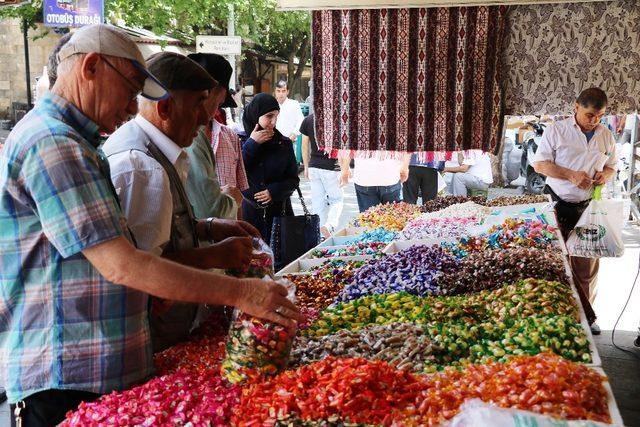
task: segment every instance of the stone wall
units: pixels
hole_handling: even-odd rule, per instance
[[[21,21],[16,19],[5,19],[0,22],[0,118],[11,118],[11,110],[12,102],[27,102],[25,74],[25,63],[23,37]],[[32,91],[34,91],[36,80],[41,74],[50,52],[55,46],[61,36],[50,30],[45,37],[34,39],[48,30],[40,24],[36,30],[29,30],[29,50],[31,83]]]

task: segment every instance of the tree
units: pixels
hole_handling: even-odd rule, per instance
[[[280,12],[276,10],[276,0],[105,0],[105,13],[107,22],[123,22],[129,26],[144,28],[150,30],[159,35],[167,35],[192,44],[197,34],[224,35],[226,31],[230,5],[234,5],[236,30],[237,35],[254,42],[263,52],[277,56],[287,60],[289,81],[292,87],[300,78],[304,68],[310,57],[310,14],[306,12]],[[42,0],[34,0],[30,3],[18,7],[0,9],[0,19],[7,17],[14,17],[27,20],[27,24],[34,28],[36,23],[42,21]],[[295,64],[295,57],[300,60]]]

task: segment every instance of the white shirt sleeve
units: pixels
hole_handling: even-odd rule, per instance
[[[109,159],[112,180],[120,201],[129,226],[136,240],[138,248],[152,253],[159,256],[170,239],[172,214],[173,210],[169,178],[160,163],[145,154],[134,150],[113,155]]]
[[[550,161],[555,162],[557,137],[556,125],[552,125],[544,132],[541,140],[533,159],[532,158],[532,163],[537,162]]]
[[[295,101],[295,122],[294,131],[296,135],[300,135],[300,128],[304,118],[299,102]]]

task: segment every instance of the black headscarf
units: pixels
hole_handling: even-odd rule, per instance
[[[280,110],[280,105],[274,96],[266,93],[259,93],[253,97],[250,103],[245,106],[243,114],[243,124],[247,137],[250,136],[258,123],[260,117],[274,110]],[[274,138],[280,138],[279,132],[274,128],[275,133]]]

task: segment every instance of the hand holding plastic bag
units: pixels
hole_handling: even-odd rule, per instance
[[[587,258],[620,257],[624,252],[624,245],[622,239],[623,209],[623,202],[619,200],[602,200],[601,193],[602,186],[597,186],[594,191],[593,199],[578,221],[574,229],[570,234],[567,243],[568,255]]]

